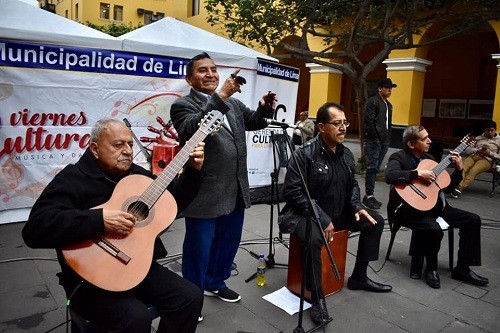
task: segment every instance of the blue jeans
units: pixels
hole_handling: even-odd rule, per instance
[[[227,215],[216,218],[205,219],[185,217],[186,229],[183,247],[182,270],[183,277],[199,287],[201,291],[206,290],[212,291],[226,288],[225,280],[230,277],[232,264],[237,252],[241,238],[244,218],[245,207],[241,200],[238,200],[234,211]]]
[[[381,144],[379,140],[375,139],[365,138],[363,147],[365,156],[366,167],[365,178],[365,195],[373,195],[375,186],[376,175],[382,164],[385,156],[388,150],[388,144]]]

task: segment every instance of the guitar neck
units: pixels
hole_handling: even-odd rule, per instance
[[[198,143],[204,140],[209,133],[205,133],[199,128],[191,138],[175,156],[167,166],[160,174],[155,181],[151,185],[151,187],[155,187],[155,189],[150,189],[155,193],[159,192],[159,197],[167,187],[176,176],[188,160],[190,156],[190,154]]]
[[[154,181],[150,185],[144,192],[139,199],[139,201],[144,202],[150,209],[167,188],[170,183],[174,179],[190,157],[190,154],[198,143],[203,141],[214,129],[202,126],[201,126],[189,140],[185,144],[181,150],[174,157],[167,166]],[[210,120],[219,123],[223,115],[217,111],[213,111],[208,115]]]
[[[449,154],[438,164],[437,164],[433,170],[433,172],[437,175],[441,173],[443,171],[451,164],[451,160],[450,158],[451,154]],[[469,144],[465,142],[461,142],[459,146],[458,146],[453,150],[460,154],[464,151]]]

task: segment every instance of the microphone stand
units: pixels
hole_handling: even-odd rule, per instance
[[[303,333],[305,332],[302,326],[304,301],[306,273],[309,268],[311,263],[310,260],[311,257],[309,253],[312,227],[312,222],[315,222],[316,226],[322,231],[318,213],[315,205],[312,200],[304,177],[297,160],[296,156],[292,152],[292,158],[297,166],[297,170],[299,174],[303,188],[307,198],[308,203],[308,207],[305,211],[306,215],[306,230],[304,250],[303,254],[306,259],[306,264],[302,266],[302,276],[300,298],[299,313],[298,324],[292,333]],[[340,279],[340,274],[325,236],[323,232],[320,232],[324,244],[328,254],[332,270],[338,282]],[[333,320],[330,317],[328,321],[311,329],[308,333],[324,326]],[[285,136],[287,144],[291,151],[294,151],[288,135]],[[282,128],[284,132],[290,126],[287,124],[283,124]]]
[[[276,263],[274,258],[275,254],[272,247],[273,243],[273,229],[274,223],[273,219],[274,215],[274,207],[275,201],[277,205],[278,212],[280,211],[279,204],[279,189],[278,185],[279,167],[276,162],[276,155],[277,145],[275,137],[274,131],[271,131],[271,139],[273,146],[273,156],[274,168],[270,175],[271,177],[270,209],[270,219],[269,246],[268,255],[266,259],[266,268],[269,269],[275,266],[286,267],[289,265],[278,263]],[[244,281],[247,283],[257,277],[257,273],[255,272],[248,278]],[[288,248],[288,245],[284,243],[281,232],[280,231],[278,241]],[[249,251],[250,255],[255,258],[259,260],[259,255],[252,251]],[[288,136],[286,132],[287,131],[283,131],[283,136]]]
[[[145,155],[146,159],[147,162],[150,163],[152,162],[152,158],[148,151],[146,149],[142,144],[142,143],[136,136],[133,132],[131,127],[131,123],[129,122],[127,118],[123,118],[123,120],[126,125],[131,131],[133,137],[139,148],[144,155]]]

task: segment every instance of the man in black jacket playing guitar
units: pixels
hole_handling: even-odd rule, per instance
[[[150,246],[152,252],[147,260],[142,260],[125,250],[123,256],[130,255],[129,267],[141,263],[145,265],[145,276],[141,282],[127,290],[114,290],[102,288],[85,281],[73,271],[63,254],[66,249],[87,240],[96,240],[108,234],[119,248],[118,241],[124,241],[138,234],[144,236],[141,232],[158,221],[149,221],[148,225],[140,227],[143,220],[134,214],[134,210],[108,208],[103,204],[117,194],[128,192],[131,199],[143,182],[152,181],[150,172],[133,163],[133,136],[129,128],[121,121],[108,117],[97,122],[92,129],[90,146],[76,164],[70,164],[57,174],[45,189],[34,205],[23,231],[23,237],[27,245],[34,248],[55,248],[61,265],[60,284],[64,287],[71,307],[84,318],[92,320],[107,331],[138,333],[150,333],[152,317],[146,305],[155,305],[161,318],[157,332],[178,332],[195,333],[203,302],[203,296],[197,287],[155,261],[166,255],[166,251],[157,234],[152,235],[151,242],[140,244],[138,251],[142,253]],[[198,192],[204,158],[204,143],[198,143],[194,150],[185,153],[189,156],[183,172],[168,187],[169,192],[162,193],[172,198],[169,205],[164,205],[163,197],[159,199],[154,209],[148,212],[150,218],[161,216],[161,212],[166,211],[175,217],[177,203],[181,212]],[[91,271],[97,276],[108,268],[98,264],[100,255],[113,258],[103,250],[99,256],[83,256],[90,261]],[[113,273],[102,277],[117,282],[136,275],[137,271],[127,271],[127,275]],[[119,186],[128,180],[134,179],[134,184],[118,192]]]
[[[458,152],[452,151],[448,157],[456,170],[449,176],[445,170],[439,174],[435,168],[421,167],[428,164],[429,160],[434,160],[433,156],[427,153],[431,143],[428,133],[422,126],[408,126],[403,132],[403,149],[391,155],[386,170],[386,182],[392,185],[387,210],[389,219],[394,218],[394,214],[397,208],[397,218],[401,220],[403,225],[412,229],[412,236],[410,248],[412,259],[410,277],[414,279],[421,279],[424,257],[426,261],[425,278],[427,284],[433,288],[440,288],[440,281],[437,269],[437,262],[443,231],[436,221],[438,217],[443,218],[451,227],[459,229],[460,238],[457,265],[452,272],[452,278],[479,286],[484,286],[488,284],[488,279],[480,276],[470,270],[470,266],[481,266],[480,230],[481,220],[477,214],[451,207],[444,197],[444,192],[450,192],[462,179],[463,162]],[[419,187],[423,191],[436,188],[437,195],[430,209],[419,207],[418,202],[412,202],[412,198],[419,198]],[[447,177],[449,185],[441,191],[437,185],[440,181],[440,177]],[[415,192],[410,195],[406,196],[404,191],[408,189]]]

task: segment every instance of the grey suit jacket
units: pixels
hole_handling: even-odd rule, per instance
[[[186,209],[183,214],[187,217],[200,218],[214,218],[229,214],[234,210],[237,198],[240,194],[246,207],[250,207],[250,200],[247,163],[246,131],[260,130],[268,126],[262,119],[272,117],[272,110],[259,106],[256,111],[252,111],[240,101],[234,98],[229,98],[224,102],[215,92],[209,99],[192,88],[189,94],[178,99],[171,106],[170,116],[179,135],[181,146],[197,131],[201,120],[210,110],[218,110],[224,112],[231,129],[224,126],[214,134],[208,136],[205,140],[205,176],[202,181],[201,188],[197,196]]]

